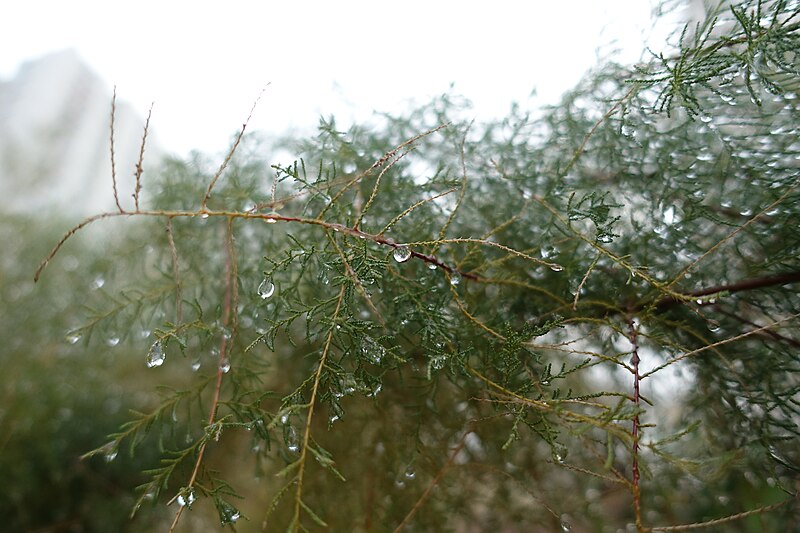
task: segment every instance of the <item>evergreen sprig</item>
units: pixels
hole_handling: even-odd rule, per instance
[[[465,120],[459,102],[448,95],[403,117],[384,116],[382,127],[341,129],[332,118],[321,121],[317,138],[279,143],[298,155],[290,164],[260,161],[258,139],[238,133],[219,167],[203,160],[166,162],[159,181],[149,182],[137,170],[135,207],[126,209],[115,195],[117,210],[92,216],[66,233],[36,271],[36,279],[71,237],[97,221],[124,217],[166,227],[142,270],[136,257],[118,257],[119,268],[133,288],[117,297],[103,290],[111,311],[94,311],[80,333],[106,328],[115,315],[148,322],[170,390],[151,411],[142,411],[88,456],[113,454],[126,439],[132,452],[144,449],[157,434],[161,463],[148,471],[138,502],[177,503],[171,529],[177,529],[182,514],[210,502],[224,526],[257,515],[263,530],[373,530],[378,524],[432,531],[467,527],[544,529],[632,524],[637,531],[662,531],[741,524],[757,514],[762,528],[778,530],[796,522],[796,480],[800,431],[797,287],[800,277],[798,213],[797,7],[778,0],[737,4],[682,32],[677,46],[632,69],[610,64],[590,75],[561,102],[537,118],[515,107],[505,121],[484,125]],[[239,474],[249,461],[266,478],[254,489]],[[195,374],[173,364],[177,352],[191,360]]]

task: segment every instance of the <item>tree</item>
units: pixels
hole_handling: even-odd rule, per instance
[[[245,529],[477,531],[618,530],[657,531],[722,526],[728,531],[788,530],[797,526],[799,383],[797,284],[800,280],[798,97],[798,7],[795,2],[743,1],[681,34],[678,45],[633,68],[608,63],[590,75],[557,106],[535,116],[515,107],[504,121],[474,125],[465,102],[447,95],[403,117],[384,116],[379,126],[339,129],[333,118],[321,121],[317,138],[280,144],[298,154],[295,162],[266,166],[266,144],[240,132],[217,171],[207,158],[168,162],[152,180],[138,168],[133,202],[115,196],[118,210],[89,218],[64,235],[36,272],[61,256],[69,238],[102,219],[125,219],[131,232],[111,241],[109,285],[118,290],[92,294],[85,324],[70,330],[71,338],[106,337],[134,346],[149,332],[140,367],[167,387],[86,457],[161,452],[138,491],[137,511],[172,505],[175,531],[213,506],[221,522]]]

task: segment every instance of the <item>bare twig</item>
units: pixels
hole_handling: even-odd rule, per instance
[[[124,212],[119,201],[117,186],[115,164],[115,156],[114,137],[115,125],[116,103],[116,86],[114,86],[112,98],[110,124],[110,156],[111,160],[112,182],[114,201],[120,213]]]
[[[135,169],[135,186],[133,196],[135,204],[135,210],[139,212],[139,202],[141,187],[141,176],[143,172],[143,160],[147,136],[154,103],[151,104],[145,124],[141,143],[139,157]]]
[[[438,485],[446,472],[451,466],[458,455],[465,446],[467,436],[474,431],[471,423],[465,431],[457,445],[452,450],[446,462],[439,470],[426,489],[398,526],[394,529],[394,533],[397,533],[406,527],[416,513],[422,506],[428,498],[433,489]]]
[[[217,172],[212,179],[202,200],[201,205],[201,210],[207,210],[207,203],[210,198],[212,190],[221,175],[231,160],[242,139],[246,129],[258,103],[266,88],[264,88],[254,102],[249,114],[242,126],[242,127],[234,143],[219,168]]]

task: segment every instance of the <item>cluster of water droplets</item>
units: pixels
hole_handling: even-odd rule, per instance
[[[178,495],[176,499],[177,504],[181,507],[189,507],[193,504],[196,499],[195,491],[191,488],[184,488]]]
[[[380,344],[369,336],[366,336],[361,347],[361,352],[362,356],[378,366],[381,363],[386,354],[386,349]]]

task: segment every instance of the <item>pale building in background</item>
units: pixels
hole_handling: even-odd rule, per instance
[[[71,215],[87,215],[115,208],[112,187],[109,133],[112,90],[81,59],[75,51],[54,52],[23,64],[13,79],[0,81],[0,212],[13,213],[41,211]],[[135,165],[138,159],[145,120],[122,101],[117,101],[115,124],[116,171],[120,201],[124,207],[132,207]],[[161,151],[151,130],[145,152],[145,169],[160,158]]]

